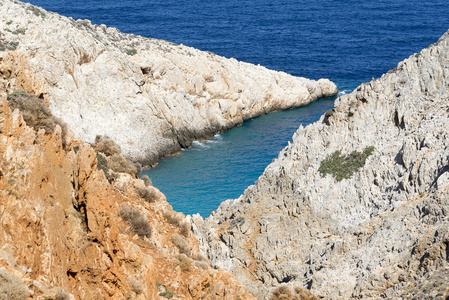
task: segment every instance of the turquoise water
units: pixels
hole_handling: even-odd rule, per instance
[[[248,186],[254,184],[269,163],[277,156],[279,151],[290,141],[293,134],[301,124],[306,125],[318,120],[322,114],[333,107],[334,98],[328,98],[319,100],[305,107],[282,112],[277,112],[247,121],[241,126],[224,133],[214,136],[213,140],[202,142],[194,142],[193,147],[188,150],[182,151],[181,155],[161,161],[157,167],[143,172],[142,175],[148,175],[156,186],[166,195],[168,201],[175,210],[188,214],[200,213],[203,217],[207,217],[223,200],[238,198]]]
[[[449,27],[449,9],[448,0],[420,1],[416,0],[384,0],[370,1],[348,0],[280,0],[276,1],[260,0],[230,0],[226,1],[182,0],[28,0],[32,3],[73,18],[90,19],[95,24],[104,24],[118,28],[122,31],[165,40],[190,46],[295,75],[313,79],[328,78],[336,83],[340,90],[348,92],[363,82],[376,78],[396,67],[399,62],[435,42]],[[196,143],[192,149],[183,152],[181,156],[162,161],[157,168],[148,172],[155,185],[163,191],[176,210],[189,214],[199,212],[205,217],[223,200],[237,197],[262,174],[264,169],[284,146],[298,127],[317,120],[319,116],[332,107],[334,101],[326,99],[300,109],[265,116],[248,122],[205,143]]]

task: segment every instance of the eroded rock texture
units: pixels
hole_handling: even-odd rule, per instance
[[[293,135],[293,140],[266,169],[255,185],[248,188],[239,200],[223,202],[215,216],[205,220],[195,217],[193,222],[203,250],[215,265],[231,271],[238,279],[261,299],[268,296],[274,287],[284,284],[308,289],[317,296],[332,299],[363,298],[431,298],[446,299],[449,295],[448,273],[449,261],[449,135],[449,33],[446,33],[437,43],[399,63],[397,68],[377,79],[360,86],[352,93],[338,98],[335,103],[335,110],[323,116],[319,122],[300,129]],[[319,170],[321,162],[339,150],[343,156],[372,146],[374,150],[362,167],[347,179],[337,180],[331,175],[324,176]]]
[[[0,3],[0,43],[7,53],[14,50],[23,53],[23,58],[30,67],[30,72],[43,83],[39,95],[47,100],[53,113],[67,122],[75,137],[92,143],[97,135],[107,135],[121,146],[123,152],[128,158],[149,164],[153,163],[163,156],[180,151],[181,147],[188,147],[194,139],[202,139],[240,124],[247,119],[273,111],[301,106],[322,97],[334,96],[338,91],[334,83],[324,79],[317,81],[294,77],[281,72],[271,71],[265,68],[229,59],[181,45],[177,45],[161,40],[148,39],[138,36],[120,33],[117,29],[94,25],[87,20],[73,20],[18,1],[5,0]],[[23,64],[12,63],[11,67],[15,73]],[[8,54],[3,53],[0,57],[7,59]]]
[[[207,261],[199,255],[198,244],[183,216],[173,211],[163,195],[155,187],[146,187],[141,179],[133,179],[129,174],[118,174],[111,185],[102,171],[97,169],[97,155],[89,144],[67,137],[64,145],[61,136],[61,127],[57,126],[53,132],[37,131],[26,125],[18,109],[11,113],[5,95],[0,96],[0,299],[22,299],[28,295],[35,299],[163,299],[172,295],[177,299],[222,299],[253,298],[229,272],[213,269]],[[136,212],[131,220],[124,217],[126,210]],[[143,189],[149,190],[147,194],[141,193]]]

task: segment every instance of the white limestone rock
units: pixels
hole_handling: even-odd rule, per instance
[[[206,138],[240,124],[245,120],[273,111],[305,105],[319,98],[332,96],[337,93],[336,85],[326,79],[315,81],[295,77],[261,67],[164,41],[121,33],[117,29],[94,25],[88,20],[73,20],[18,1],[5,0],[0,3],[0,42],[25,54],[37,77],[43,81],[47,91],[41,96],[48,100],[53,114],[66,121],[76,137],[92,143],[97,135],[107,135],[117,143],[128,158],[145,163],[153,163],[163,156],[180,151],[181,147],[188,147],[193,140]],[[0,57],[8,54],[3,52]]]
[[[449,260],[449,195],[448,191],[449,147],[449,31],[437,43],[399,63],[397,68],[377,79],[361,85],[351,94],[336,99],[334,113],[298,131],[293,135],[293,142],[281,151],[278,158],[270,164],[254,186],[249,187],[238,201],[227,203],[218,208],[216,215],[196,224],[194,228],[202,248],[214,265],[228,270],[261,299],[267,298],[275,287],[284,284],[308,289],[317,296],[327,299],[370,298],[410,298],[419,291],[420,298],[447,295]],[[321,162],[337,150],[346,155],[355,150],[360,151],[370,146],[376,147],[363,166],[349,178],[338,181],[331,175],[324,175],[319,172]],[[243,220],[245,225],[231,226]]]

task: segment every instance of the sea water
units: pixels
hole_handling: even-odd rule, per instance
[[[342,93],[347,93],[363,82],[371,80],[396,67],[397,63],[433,43],[449,28],[449,0],[420,1],[414,0],[381,0],[375,1],[345,0],[318,0],[314,1],[294,0],[230,0],[226,1],[120,0],[30,0],[31,3],[73,18],[90,19],[93,23],[116,27],[124,32],[162,39],[263,66],[294,75],[313,79],[328,78],[336,83]],[[210,142],[195,142],[192,149],[184,151],[180,156],[164,160],[154,169],[147,172],[156,187],[160,188],[174,208],[187,214],[199,213],[205,217],[224,200],[238,197],[247,186],[254,183],[266,167],[291,138],[292,134],[301,124],[306,125],[319,119],[322,114],[333,106],[333,100],[325,99],[299,109],[277,113],[248,121],[242,126],[215,137]]]

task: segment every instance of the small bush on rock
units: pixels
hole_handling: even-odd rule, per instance
[[[356,171],[365,165],[366,160],[373,152],[375,148],[372,146],[365,148],[362,153],[354,151],[347,155],[346,156],[341,154],[341,151],[336,151],[322,161],[318,170],[322,176],[329,174],[333,175],[336,180],[340,181],[343,179],[349,179],[353,174]]]
[[[10,273],[4,269],[0,269],[0,300],[19,299],[27,299],[30,295],[29,290],[25,286],[20,278]]]
[[[143,180],[145,185],[145,186],[149,187],[147,186],[152,186],[152,182],[148,175],[145,175],[141,177],[141,180]]]
[[[97,135],[95,139],[95,142],[93,146],[94,148],[97,152],[101,152],[108,156],[121,153],[121,149],[120,148],[113,140],[106,136],[103,136]]]
[[[13,93],[8,95],[7,98],[11,110],[19,109],[20,110],[24,120],[28,126],[33,127],[37,131],[41,129],[44,129],[46,133],[53,133],[58,124],[61,128],[62,132],[61,136],[64,143],[67,132],[67,125],[61,120],[53,116],[49,108],[45,105],[43,101],[35,96],[21,91],[17,91]]]
[[[58,289],[58,291],[56,293],[54,300],[68,300],[70,299],[70,295],[62,289]]]
[[[138,193],[141,198],[150,203],[155,202],[157,199],[157,195],[156,191],[152,188],[142,187],[138,187],[137,190]]]
[[[131,228],[133,233],[138,235],[140,237],[147,237],[147,238],[151,237],[152,230],[150,225],[148,221],[142,212],[137,209],[136,208],[124,205],[120,209],[118,213],[121,218],[128,223]]]
[[[185,255],[190,255],[190,247],[186,240],[181,236],[178,234],[173,234],[172,238],[171,239],[173,244],[179,249],[180,253],[187,254]]]
[[[120,154],[116,153],[109,157],[108,162],[109,168],[113,170],[115,172],[127,173],[131,175],[135,175],[137,174],[137,170],[135,166],[127,160]]]

